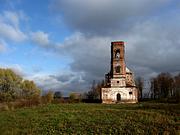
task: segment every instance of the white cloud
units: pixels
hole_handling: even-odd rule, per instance
[[[1,25],[0,34],[1,38],[8,39],[6,40],[11,40],[16,42],[20,42],[26,40],[27,38],[26,34],[20,30],[19,25],[20,20],[22,19],[21,14],[22,14],[24,13],[19,14],[15,12],[9,11],[4,11],[4,13],[2,14],[0,14],[0,27]]]
[[[26,74],[23,68],[18,64],[13,64],[15,65],[11,65],[10,67],[14,72],[22,77],[26,76]]]
[[[0,40],[0,52],[2,52],[6,51],[7,48],[5,47],[7,46],[5,41],[1,39]]]
[[[46,47],[50,44],[49,37],[48,33],[46,33],[42,31],[38,31],[31,34],[32,41],[39,45],[44,46],[42,47]]]
[[[2,22],[0,22],[1,29],[0,30],[0,36],[6,39],[9,39],[13,41],[19,42],[23,41],[27,38],[25,34],[21,31],[19,29],[15,28],[12,26],[8,24],[6,24]]]
[[[37,75],[27,77],[27,79],[34,80],[37,85],[44,90],[47,91],[47,90],[60,91],[62,92],[64,96],[69,96],[67,95],[71,92],[82,92],[86,90],[85,87],[87,87],[87,86],[86,82],[85,84],[81,77],[82,74],[74,74],[70,73],[62,74],[62,73],[60,74],[56,73],[56,75],[46,74],[35,74]]]
[[[21,21],[28,21],[29,19],[29,18],[24,12],[20,10],[21,11],[14,12],[16,11],[5,11],[3,12],[3,16],[1,16],[5,21],[6,19],[6,22],[10,23],[12,25],[17,28],[19,27],[20,20]]]
[[[0,63],[0,67],[3,68],[8,68],[13,70],[14,72],[22,77],[25,77],[26,75],[25,71],[24,70],[21,65],[17,64],[12,64],[8,65],[3,63]]]
[[[8,20],[10,20],[8,21],[12,23],[12,25],[14,25],[17,29],[19,25],[19,17],[17,13],[16,12],[4,11],[4,18]]]
[[[52,76],[46,75],[37,75],[29,78],[32,78],[36,83],[36,84],[44,90],[50,90],[48,89],[54,90],[58,90],[56,89],[61,88],[62,84],[62,83],[54,78],[50,77]]]

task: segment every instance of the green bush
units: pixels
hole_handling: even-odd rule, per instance
[[[54,95],[52,91],[48,91],[47,94],[43,95],[41,99],[41,103],[44,104],[46,104],[51,103],[54,99]]]
[[[25,80],[23,80],[20,76],[16,74],[10,69],[4,69],[0,68],[0,102],[9,102],[14,101],[18,99],[29,99],[31,100],[35,98],[33,97],[39,97],[40,95],[40,90],[35,84],[33,81]]]

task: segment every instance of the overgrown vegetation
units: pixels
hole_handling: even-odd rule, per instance
[[[35,100],[39,99],[40,95],[40,89],[37,87],[33,81],[25,80],[21,79],[23,78],[13,72],[11,69],[1,69],[0,67],[0,102],[10,102],[18,100]]]
[[[19,135],[20,134],[29,134],[33,135],[38,134],[38,135],[51,134],[143,134],[167,134],[178,135],[180,132],[179,121],[180,123],[180,104],[175,104],[141,103],[139,104],[118,104],[114,105],[94,104],[52,104],[30,108],[23,108],[12,111],[0,111],[0,132],[2,135],[7,134]]]

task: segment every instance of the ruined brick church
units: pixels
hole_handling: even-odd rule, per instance
[[[110,72],[105,75],[105,87],[101,89],[101,97],[102,103],[136,103],[138,98],[138,92],[137,88],[135,84],[133,73],[126,67],[125,60],[125,52],[124,43],[123,41],[119,41],[117,42],[112,42],[111,45],[111,67]]]

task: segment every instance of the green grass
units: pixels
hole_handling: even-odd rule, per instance
[[[9,134],[12,135],[29,134],[33,135],[35,134],[39,135],[54,134],[110,134],[173,134],[180,134],[180,104],[170,104],[150,103],[128,104],[104,105],[106,104],[80,104],[52,104],[30,108],[24,108],[18,109],[11,111],[0,111],[0,134],[3,135]]]

